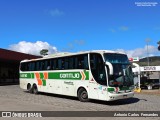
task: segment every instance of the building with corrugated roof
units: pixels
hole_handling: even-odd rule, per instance
[[[20,61],[26,59],[32,59],[39,58],[42,56],[38,56],[22,53],[18,52],[5,49],[0,48],[0,84],[3,85],[1,84],[6,84],[15,83],[15,84],[19,83],[19,69]]]

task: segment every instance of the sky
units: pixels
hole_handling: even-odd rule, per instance
[[[48,49],[50,54],[57,52],[74,52],[90,50],[111,50],[122,51],[126,53],[129,57],[145,57],[149,54],[149,56],[160,55],[160,51],[157,50],[158,43],[156,42],[160,41],[160,0],[0,0],[0,48],[8,49],[21,52],[38,55],[41,49]],[[148,54],[147,53],[147,47],[148,49]]]

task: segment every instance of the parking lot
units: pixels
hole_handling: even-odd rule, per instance
[[[160,97],[159,95],[147,94],[135,94],[134,98],[109,102],[100,101],[96,100],[92,100],[89,102],[84,103],[79,101],[77,98],[72,97],[60,96],[62,95],[49,94],[41,93],[37,95],[31,94],[19,88],[19,85],[11,85],[7,86],[0,86],[0,111],[160,111]],[[156,119],[158,118],[153,118]]]

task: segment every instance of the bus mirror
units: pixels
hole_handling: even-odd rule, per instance
[[[109,75],[113,75],[113,67],[111,63],[109,62],[105,62],[105,63],[109,68]]]

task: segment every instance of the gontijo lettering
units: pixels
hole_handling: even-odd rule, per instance
[[[61,75],[60,73],[60,78],[80,78],[80,74],[78,73],[62,73]]]

